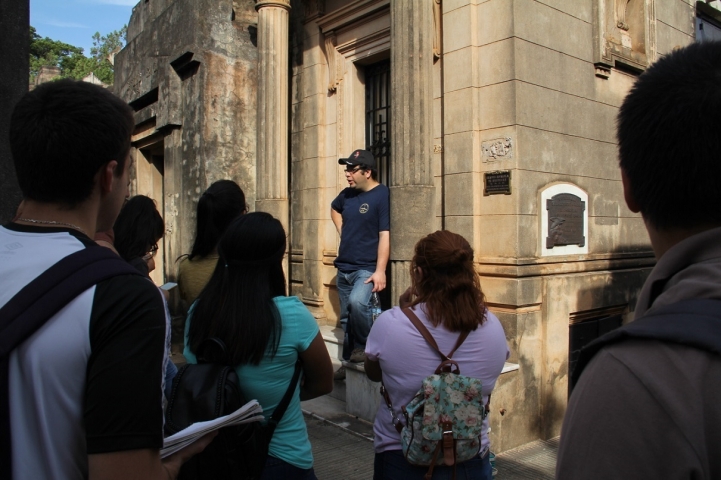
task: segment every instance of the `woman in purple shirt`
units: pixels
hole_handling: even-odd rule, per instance
[[[424,378],[434,373],[441,360],[402,311],[402,307],[409,306],[431,333],[443,353],[451,352],[461,332],[469,332],[468,337],[453,355],[462,375],[481,379],[483,402],[487,402],[509,354],[504,330],[496,316],[485,308],[485,300],[473,262],[473,250],[463,236],[447,231],[438,231],[421,239],[417,244],[411,266],[411,286],[400,298],[400,306],[384,312],[373,325],[366,346],[365,372],[372,381],[383,381],[398,418],[403,418],[401,407],[409,403],[420,387]],[[374,480],[388,480],[423,479],[429,467],[411,465],[404,458],[399,434],[394,427],[385,402],[381,402],[374,423],[375,468]],[[478,457],[456,465],[456,479],[492,479],[489,457],[488,418],[483,420]],[[452,478],[454,467],[438,466],[433,471],[433,480]]]

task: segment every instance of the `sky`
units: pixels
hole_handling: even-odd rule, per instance
[[[103,35],[120,29],[129,22],[133,7],[137,4],[139,0],[30,0],[30,25],[36,28],[38,35],[67,43],[84,49],[84,55],[89,57],[92,44],[92,36],[96,31]]]

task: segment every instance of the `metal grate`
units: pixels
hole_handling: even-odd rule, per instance
[[[389,185],[390,175],[390,158],[391,152],[390,133],[390,66],[390,60],[385,60],[365,67],[366,120],[366,149],[372,152],[378,163],[378,180],[385,185]]]

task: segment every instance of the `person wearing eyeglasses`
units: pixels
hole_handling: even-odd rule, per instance
[[[119,255],[146,276],[156,268],[154,258],[158,248],[157,242],[164,236],[164,221],[157,209],[154,200],[146,196],[136,195],[128,200],[121,210],[114,226],[115,241],[114,245]]]
[[[137,195],[130,198],[123,206],[113,227],[115,241],[114,245],[120,257],[138,270],[150,280],[149,273],[155,269],[155,259],[158,249],[158,242],[163,237],[165,228],[164,221],[158,211],[154,200],[144,195]],[[177,368],[172,361],[168,360],[165,366],[164,390],[165,394],[169,399],[173,379],[177,373]],[[171,320],[167,304],[170,295],[167,290],[159,289],[165,300],[164,305],[168,322]],[[170,352],[170,345],[168,344],[168,352]]]
[[[338,270],[336,283],[340,302],[340,321],[345,333],[343,353],[343,360],[359,363],[364,361],[366,341],[372,325],[370,299],[373,292],[380,292],[386,288],[386,267],[389,259],[390,245],[389,188],[378,182],[376,160],[371,152],[364,150],[355,150],[349,157],[339,159],[339,164],[345,166],[345,175],[348,185],[331,203],[331,218],[340,236],[339,252],[334,264]],[[335,380],[345,379],[345,370],[342,366],[335,374]]]

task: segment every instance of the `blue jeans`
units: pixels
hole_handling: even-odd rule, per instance
[[[374,475],[373,480],[422,480],[430,467],[412,465],[406,461],[401,450],[394,450],[375,454],[374,465]],[[478,456],[456,465],[456,480],[492,480],[492,471],[489,456],[487,451],[483,457]],[[436,466],[433,471],[432,480],[450,480],[453,475],[453,467],[445,466]]]
[[[340,321],[345,333],[343,359],[348,360],[354,348],[365,349],[366,341],[372,325],[372,318],[369,304],[374,283],[363,283],[374,273],[366,270],[361,270],[349,272],[343,272],[338,270],[336,283],[340,302]]]
[[[313,468],[307,469],[301,469],[275,457],[268,455],[264,469],[260,480],[317,480],[315,473]]]

